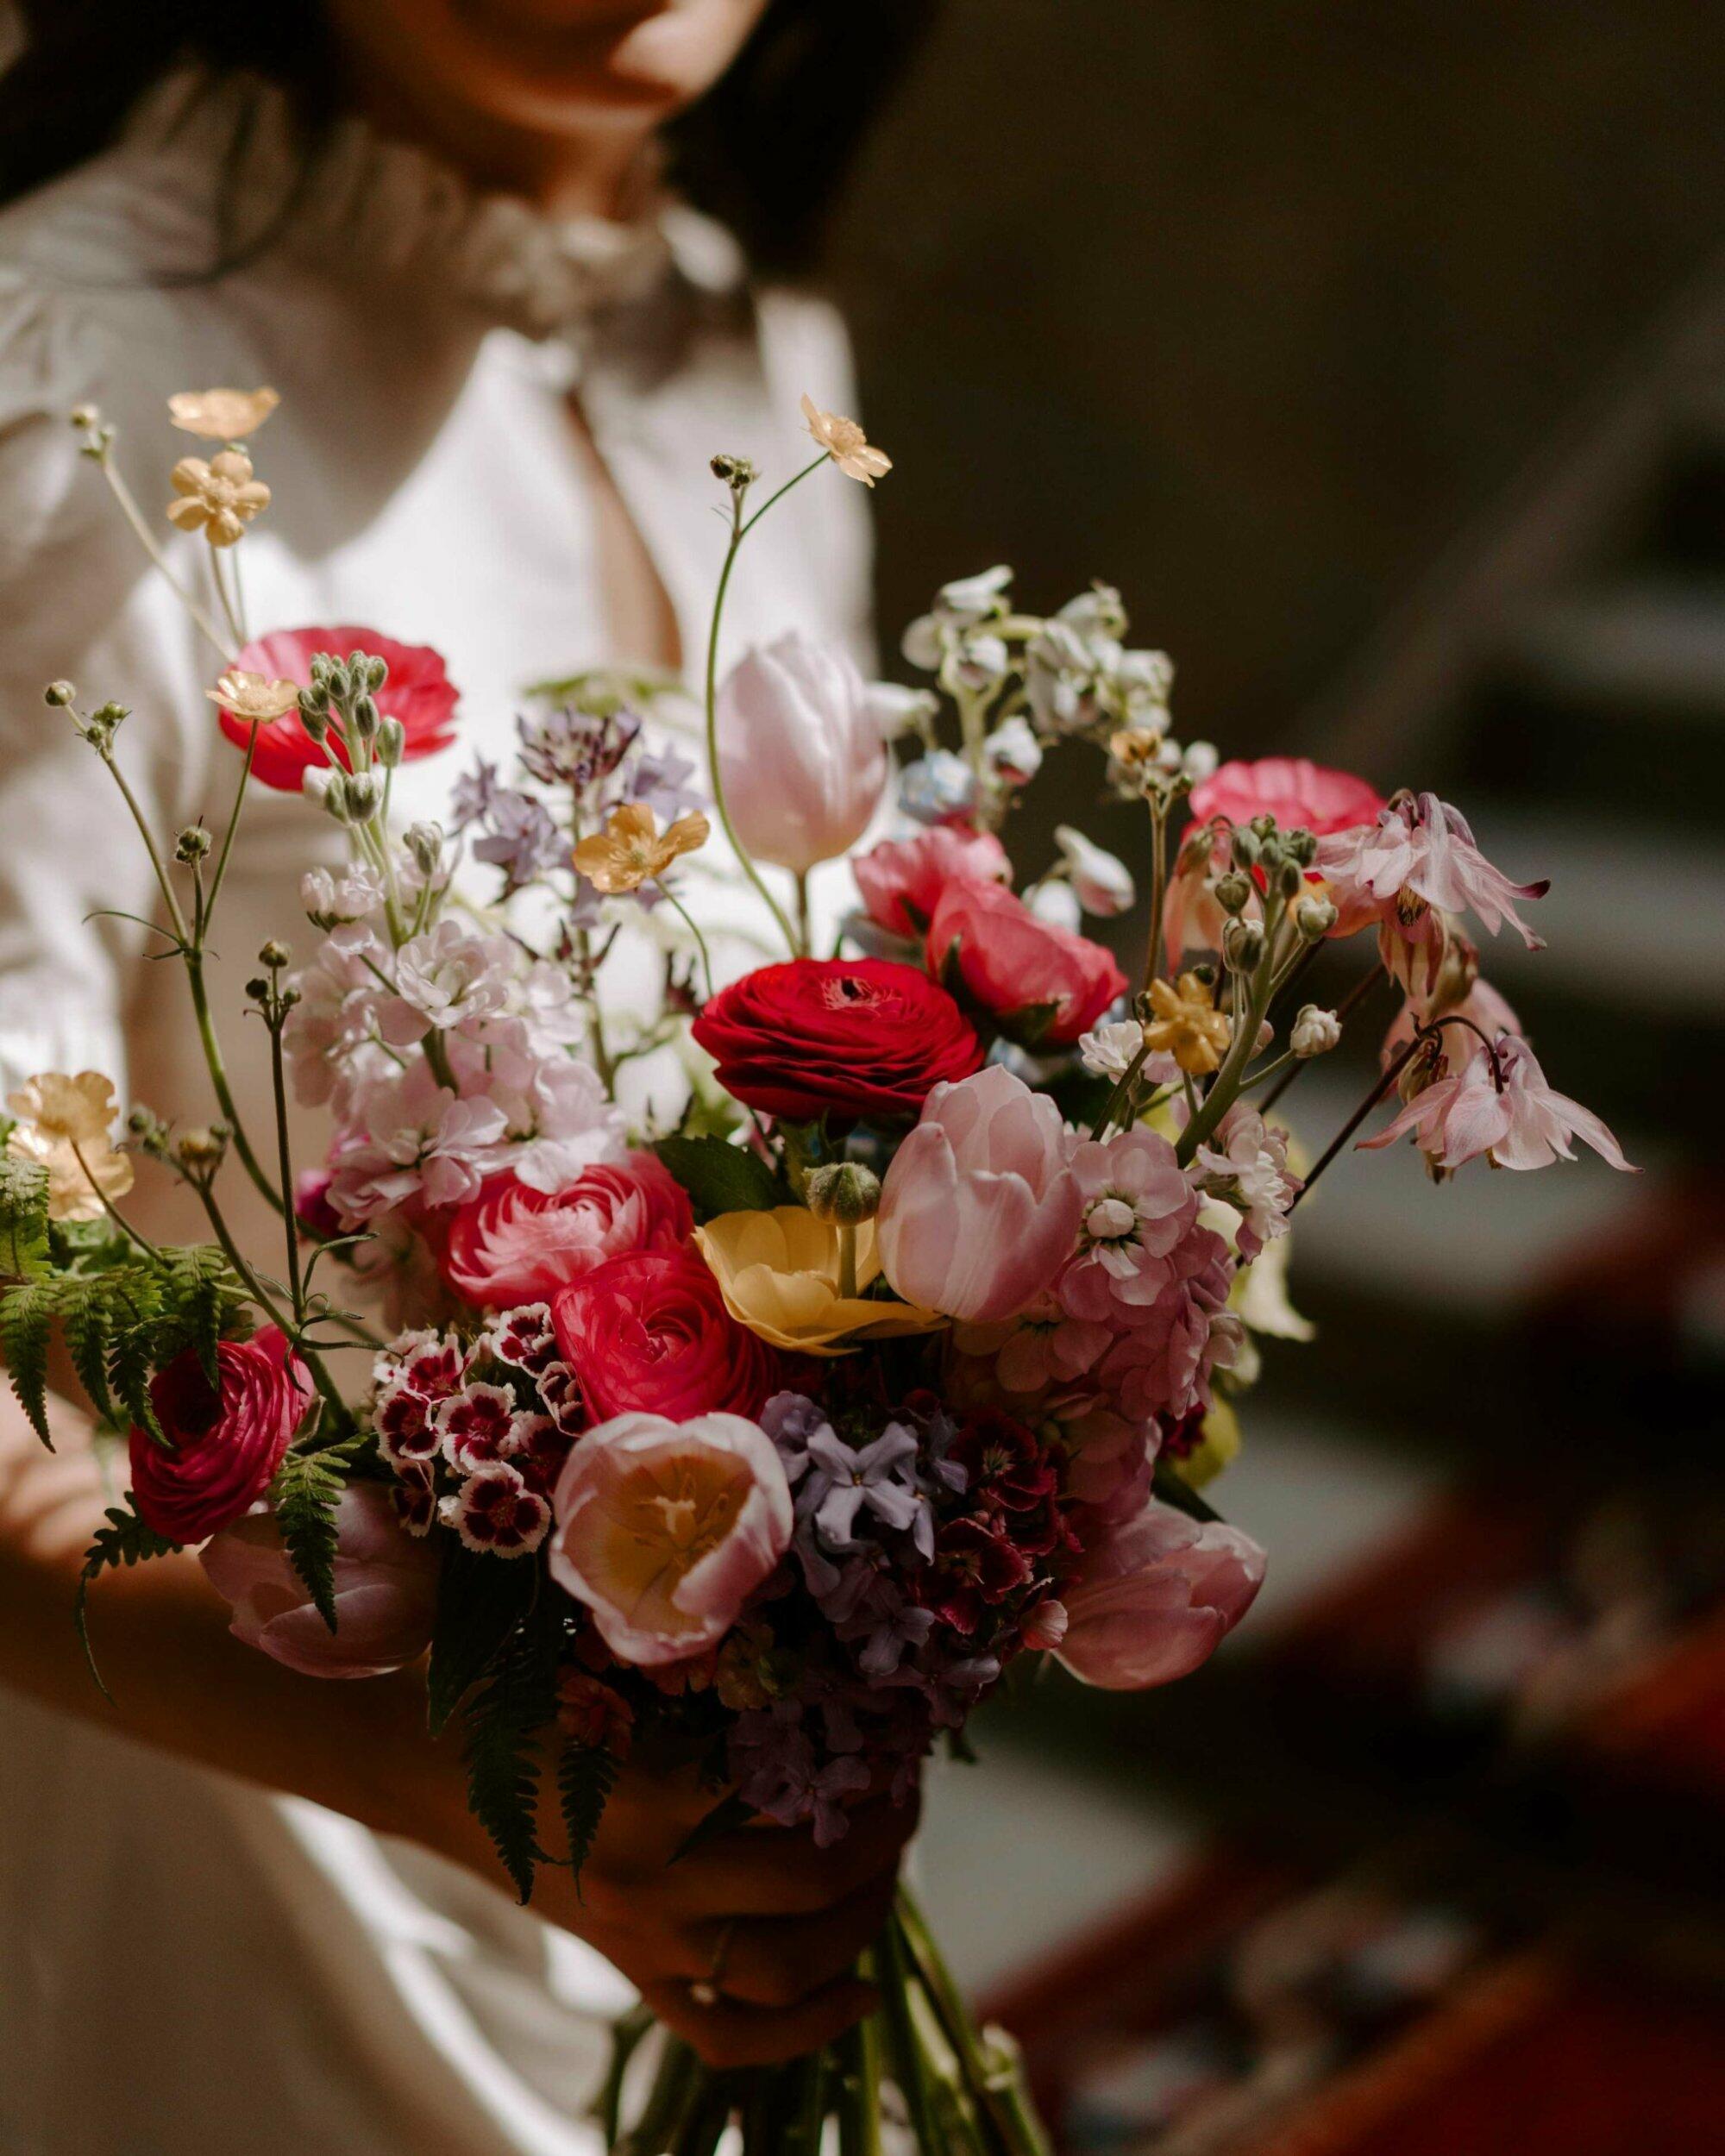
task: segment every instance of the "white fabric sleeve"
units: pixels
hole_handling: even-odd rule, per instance
[[[0,1078],[7,1090],[37,1070],[101,1069],[126,1099],[125,1014],[128,998],[157,989],[159,971],[139,962],[161,939],[103,909],[155,919],[161,908],[144,846],[117,787],[66,712],[44,704],[44,686],[56,678],[72,681],[84,711],[111,699],[131,708],[116,736],[116,755],[165,858],[200,793],[216,714],[201,693],[219,667],[122,518],[97,466],[82,454],[68,414],[82,400],[129,411],[122,321],[102,317],[72,297],[34,291],[0,272]],[[146,515],[156,511],[173,448],[158,409],[147,442],[118,443]]]

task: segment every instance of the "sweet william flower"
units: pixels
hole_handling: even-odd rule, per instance
[[[1083,1553],[1076,1576],[1062,1588],[1068,1626],[1056,1651],[1065,1666],[1085,1683],[1112,1689],[1146,1689],[1182,1677],[1201,1666],[1250,1607],[1263,1581],[1266,1556],[1251,1539],[1221,1522],[1199,1523],[1154,1500],[1135,1518],[1109,1531]]]
[[[1073,1249],[1081,1200],[1069,1166],[1072,1142],[1054,1103],[996,1064],[958,1083],[935,1087],[919,1121],[898,1150],[885,1179],[875,1231],[884,1270],[895,1292],[910,1302],[975,1324],[1009,1319],[1048,1288]]]
[[[931,1332],[944,1323],[939,1314],[899,1300],[872,1298],[866,1292],[881,1272],[872,1220],[855,1226],[854,1293],[841,1289],[840,1229],[800,1206],[759,1212],[736,1212],[718,1216],[694,1231],[696,1242],[718,1282],[730,1314],[762,1339],[781,1349],[823,1356],[839,1355],[862,1340]]]
[[[454,741],[457,692],[447,675],[442,657],[430,647],[405,644],[361,624],[347,624],[272,632],[246,646],[234,662],[234,672],[305,686],[310,685],[311,658],[320,653],[347,653],[358,649],[386,662],[389,675],[375,697],[381,718],[396,719],[405,731],[404,758],[411,761],[435,754]],[[295,709],[258,726],[252,775],[272,790],[298,793],[306,772],[348,767],[348,755],[333,727],[320,744],[307,733]],[[223,706],[219,723],[225,736],[243,749],[253,732],[253,721],[232,707]]]
[[[807,431],[815,442],[829,454],[837,468],[844,475],[871,487],[876,479],[892,469],[892,461],[884,453],[869,443],[864,430],[856,421],[819,408],[807,394],[801,397],[801,407]]]
[[[116,1108],[112,1081],[100,1073],[86,1070],[73,1076],[52,1072],[37,1075],[7,1096],[7,1106],[17,1120],[7,1137],[7,1150],[15,1157],[34,1163],[47,1170],[48,1217],[60,1221],[92,1220],[103,1214],[104,1199],[112,1203],[133,1188],[134,1172],[129,1156],[113,1148],[110,1134]]]
[[[202,532],[211,547],[229,548],[238,542],[248,525],[271,500],[271,489],[254,477],[251,459],[239,448],[227,448],[209,461],[190,456],[179,460],[169,474],[175,497],[165,512],[178,529],[189,533]]]
[[[870,920],[903,937],[922,937],[944,888],[953,881],[993,881],[1009,886],[1013,871],[1005,849],[996,837],[955,824],[938,824],[906,840],[885,840],[853,860],[850,865]]]
[[[336,1508],[333,1576],[336,1628],[331,1633],[287,1555],[279,1527],[266,1508],[258,1507],[216,1532],[199,1554],[204,1570],[232,1610],[233,1635],[304,1676],[354,1680],[387,1674],[417,1661],[430,1643],[440,1565],[435,1549],[403,1530],[390,1491],[377,1482],[353,1482],[345,1488]]]
[[[845,852],[864,833],[881,800],[889,770],[884,739],[863,679],[844,649],[793,631],[769,644],[750,649],[730,672],[719,691],[717,719],[719,763],[728,813],[743,846],[751,856],[800,874]]]
[[[649,1669],[682,1661],[717,1645],[789,1548],[793,1526],[792,1495],[777,1451],[757,1423],[718,1411],[678,1421],[654,1413],[630,1411],[599,1424],[574,1448],[557,1484],[549,1564],[552,1579],[592,1612],[595,1626],[613,1653],[631,1664]]]
[[[1571,1139],[1580,1138],[1615,1169],[1637,1173],[1601,1118],[1550,1087],[1531,1049],[1519,1037],[1504,1034],[1496,1043],[1496,1059],[1483,1051],[1452,1075],[1444,1075],[1416,1094],[1386,1129],[1357,1144],[1364,1149],[1383,1149],[1411,1131],[1434,1172],[1447,1173],[1483,1155],[1496,1167],[1527,1171],[1576,1157]]]
[[[150,1398],[166,1445],[138,1426],[130,1432],[129,1456],[133,1500],[139,1515],[154,1532],[179,1545],[198,1544],[245,1514],[268,1487],[313,1396],[310,1380],[279,1328],[266,1326],[248,1342],[221,1341],[216,1351],[220,1387],[211,1387],[194,1348],[185,1351],[150,1381]]]
[[[236,442],[254,433],[266,422],[281,401],[275,389],[266,386],[249,392],[224,388],[174,393],[167,400],[171,422],[177,429],[206,439]]]
[[[993,1015],[1004,1031],[1032,1035],[1034,1045],[1066,1045],[1077,1040],[1126,989],[1126,979],[1107,950],[1060,926],[1043,920],[1000,885],[965,881],[948,884],[937,905],[925,943],[931,973],[956,981],[975,1004]]]
[[[643,802],[630,802],[618,807],[608,818],[604,831],[582,840],[574,849],[574,864],[578,872],[608,896],[635,893],[643,882],[660,881],[680,857],[705,845],[711,832],[707,818],[698,811],[677,818],[662,835],[653,810]]]

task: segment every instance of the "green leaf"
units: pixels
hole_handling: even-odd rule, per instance
[[[176,1553],[180,1546],[155,1532],[129,1507],[109,1507],[105,1514],[106,1525],[98,1529],[86,1553],[79,1577],[74,1614],[76,1630],[93,1681],[111,1704],[112,1699],[94,1660],[87,1626],[87,1598],[90,1586],[106,1569],[133,1566],[147,1559]]]
[[[89,1280],[75,1275],[63,1279],[60,1313],[61,1332],[73,1367],[94,1410],[102,1420],[111,1423],[117,1419],[107,1378],[108,1318],[101,1291],[101,1279]]]
[[[1153,1471],[1152,1493],[1156,1498],[1201,1523],[1220,1522],[1223,1517],[1170,1464],[1158,1460]]]
[[[109,1388],[136,1426],[141,1427],[155,1442],[166,1445],[168,1442],[158,1420],[147,1384],[157,1366],[147,1323],[135,1321],[110,1338],[106,1364]]]
[[[744,1827],[756,1815],[755,1809],[733,1791],[724,1797],[681,1839],[668,1861],[673,1865],[713,1839]]]
[[[767,1210],[786,1202],[786,1194],[769,1167],[753,1152],[731,1144],[720,1138],[673,1136],[659,1140],[655,1149],[664,1165],[688,1194],[698,1215],[704,1220],[728,1212]]]
[[[1004,1015],[994,1014],[994,1023],[1003,1035],[1016,1044],[1027,1050],[1035,1050],[1043,1045],[1049,1031],[1060,1012],[1062,1006],[1058,1000],[1028,1004]]]
[[[337,1630],[333,1572],[337,1545],[336,1511],[348,1481],[357,1440],[350,1439],[319,1451],[289,1451],[271,1486],[268,1498],[292,1565],[331,1634]]]
[[[7,1291],[0,1300],[0,1350],[4,1352],[10,1384],[32,1426],[44,1445],[53,1449],[47,1420],[47,1362],[60,1283],[50,1279],[25,1282]]]
[[[510,1559],[469,1551],[453,1536],[445,1536],[428,1679],[428,1723],[432,1737],[439,1736],[464,1696],[486,1674],[532,1606],[537,1578],[535,1564],[522,1558]]]
[[[577,1885],[619,1770],[616,1756],[602,1747],[567,1743],[558,1761],[557,1777],[561,1808],[569,1845],[569,1860]]]
[[[544,1859],[536,1838],[536,1804],[541,1763],[539,1734],[553,1714],[555,1661],[549,1640],[530,1623],[518,1627],[507,1641],[491,1678],[471,1699],[463,1715],[463,1747],[470,1809],[486,1830],[523,1903],[530,1900],[536,1865]]]
[[[9,1153],[0,1153],[0,1275],[25,1280],[40,1275],[48,1263],[48,1175],[44,1166]]]

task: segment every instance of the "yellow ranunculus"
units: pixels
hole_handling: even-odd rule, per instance
[[[871,1299],[862,1294],[881,1274],[872,1221],[856,1227],[856,1295],[839,1294],[840,1230],[800,1207],[787,1206],[767,1211],[733,1212],[718,1217],[696,1231],[696,1238],[731,1314],[760,1337],[783,1349],[819,1355],[839,1355],[862,1338],[931,1332],[947,1322],[939,1314],[900,1301]]]
[[[1226,1400],[1217,1396],[1206,1413],[1199,1443],[1177,1467],[1182,1478],[1193,1489],[1203,1488],[1233,1462],[1240,1450],[1242,1438],[1236,1411]]]

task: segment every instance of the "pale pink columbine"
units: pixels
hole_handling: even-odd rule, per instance
[[[1418,1094],[1383,1131],[1357,1143],[1364,1149],[1386,1148],[1410,1131],[1435,1173],[1446,1174],[1482,1155],[1499,1168],[1528,1171],[1576,1156],[1570,1139],[1578,1138],[1615,1169],[1637,1173],[1598,1116],[1550,1087],[1527,1043],[1507,1033],[1495,1043],[1495,1057],[1482,1052],[1459,1070],[1439,1078]]]
[[[233,1635],[303,1675],[329,1678],[364,1678],[388,1673],[417,1660],[430,1642],[440,1565],[436,1551],[402,1531],[388,1489],[376,1482],[354,1482],[342,1493],[336,1507],[333,1580],[336,1628],[332,1634],[289,1557],[276,1520],[262,1507],[217,1532],[198,1553],[205,1573],[231,1608]]]
[[[424,1062],[415,1060],[405,1072],[366,1088],[361,1121],[341,1130],[329,1156],[332,1178],[328,1198],[338,1214],[348,1223],[367,1219],[417,1200],[433,1206],[455,1205],[478,1194],[486,1176],[509,1163],[508,1118],[493,1100],[458,1098],[439,1084]]]
[[[1083,1553],[1076,1578],[1063,1588],[1068,1625],[1057,1651],[1060,1661],[1083,1683],[1113,1690],[1145,1689],[1179,1679],[1200,1667],[1249,1608],[1264,1580],[1265,1552],[1246,1535],[1220,1522],[1199,1523],[1154,1500],[1133,1519],[1110,1531]]]
[[[1382,811],[1375,824],[1320,839],[1315,863],[1339,911],[1338,932],[1346,933],[1372,920],[1393,924],[1408,941],[1426,941],[1430,931],[1429,914],[1471,912],[1494,935],[1507,919],[1531,949],[1543,948],[1543,941],[1520,917],[1514,902],[1543,896],[1549,881],[1516,885],[1482,856],[1464,816],[1428,793],[1399,797]]]
[[[759,1425],[732,1413],[715,1411],[678,1424],[662,1416],[631,1411],[588,1432],[572,1451],[555,1489],[556,1527],[548,1557],[552,1578],[592,1611],[597,1630],[615,1655],[637,1667],[652,1668],[684,1661],[718,1644],[789,1548],[794,1523],[791,1490],[778,1450]]]
[[[1289,1132],[1279,1126],[1266,1125],[1257,1107],[1239,1100],[1223,1116],[1209,1143],[1198,1146],[1194,1164],[1201,1175],[1201,1186],[1207,1194],[1233,1206],[1241,1216],[1237,1241],[1241,1256],[1250,1261],[1269,1243],[1287,1232],[1287,1213],[1302,1182],[1288,1169]]]
[[[445,1031],[502,1011],[508,1000],[514,967],[513,948],[505,937],[477,936],[454,919],[444,919],[425,933],[409,940],[395,953],[393,973],[397,993],[384,998],[379,1007],[379,1026],[387,1042],[398,1047],[411,1045],[430,1031]]]
[[[1477,979],[1459,1002],[1446,1007],[1442,1015],[1469,1022],[1443,1026],[1442,1034],[1443,1053],[1449,1072],[1454,1074],[1488,1052],[1486,1044],[1504,1034],[1520,1035],[1521,1021],[1502,994],[1484,978]],[[1381,1050],[1381,1064],[1386,1069],[1414,1040],[1417,1028],[1427,1021],[1426,1009],[1421,1000],[1408,999],[1387,1031]]]
[[[985,1323],[1009,1318],[1047,1288],[1071,1250],[1079,1212],[1079,1192],[1067,1166],[1073,1141],[1056,1106],[1001,1066],[993,1065],[957,1083],[938,1082],[928,1095],[919,1123],[900,1146],[884,1179],[875,1243],[887,1280],[901,1300],[962,1319]]]
[[[844,649],[792,630],[768,646],[753,649],[733,667],[719,691],[716,723],[720,770],[730,821],[748,853],[800,874],[844,853],[862,836],[881,798],[888,774],[888,752],[861,674]]]
[[[1061,1300],[1074,1316],[1115,1325],[1135,1321],[1139,1308],[1155,1301],[1170,1275],[1170,1262],[1195,1226],[1199,1199],[1168,1141],[1154,1131],[1135,1125],[1105,1141],[1082,1140],[1072,1152],[1072,1173],[1081,1193],[1077,1251],[1060,1282]]]

